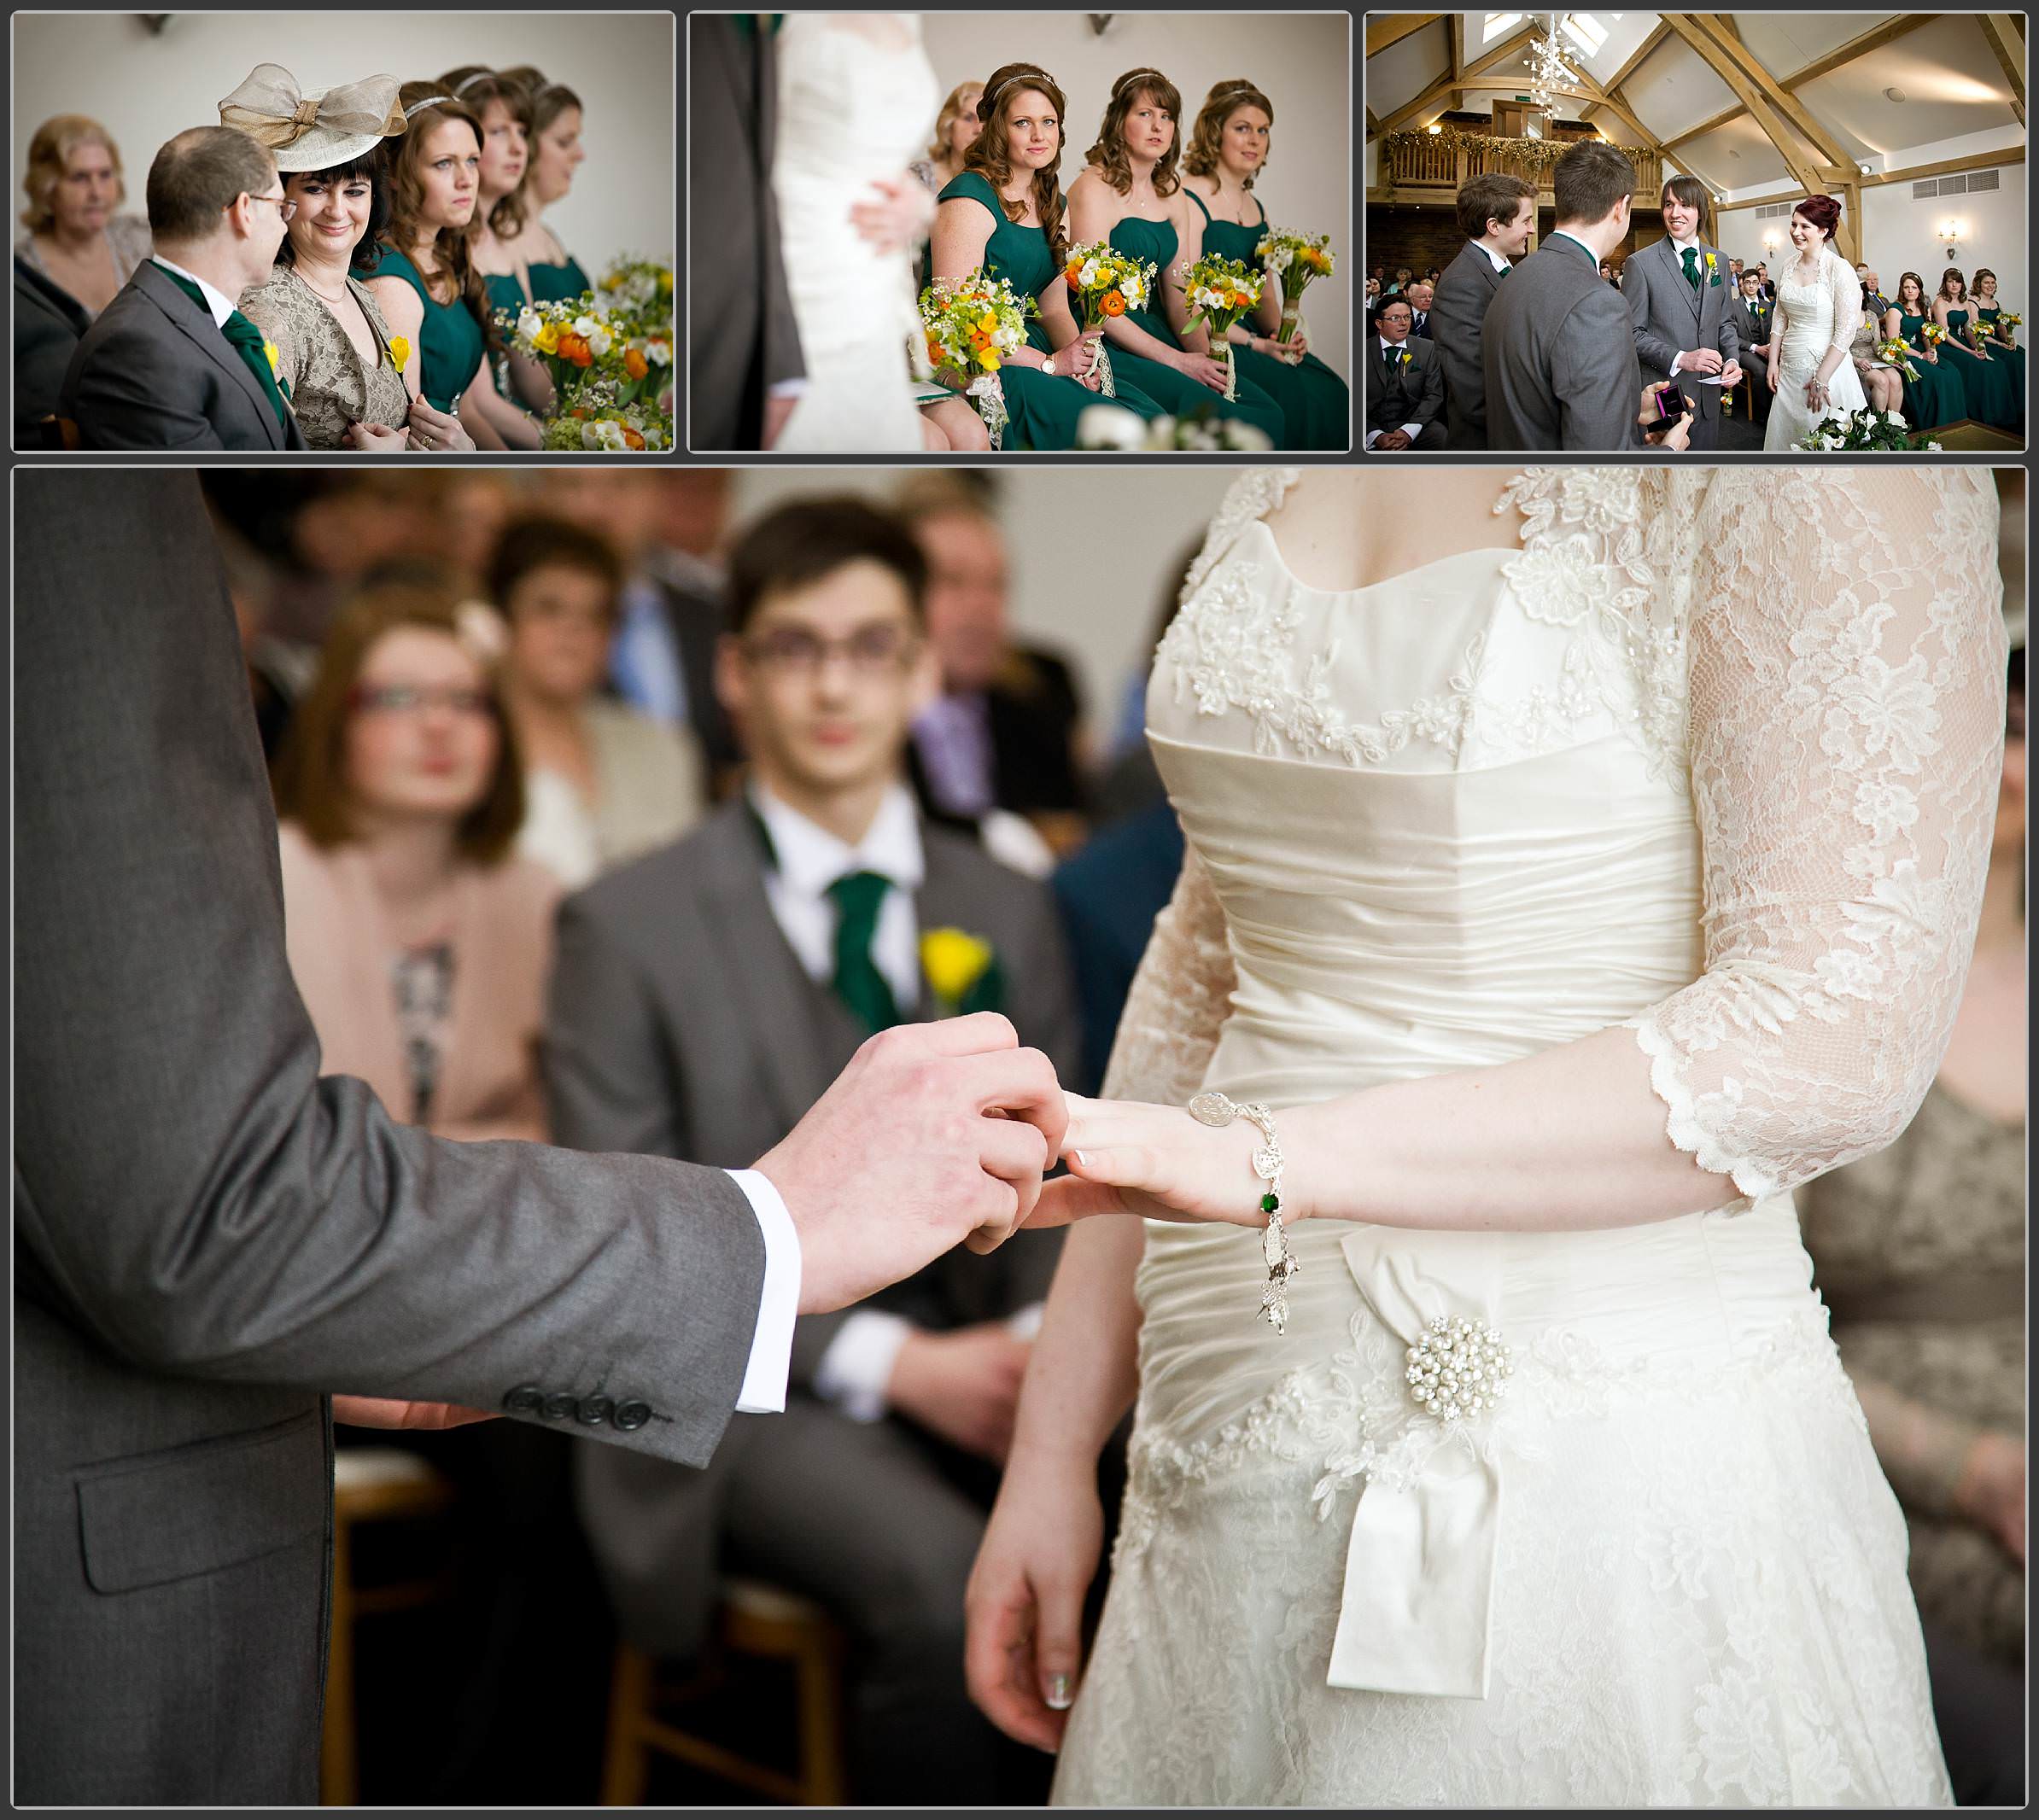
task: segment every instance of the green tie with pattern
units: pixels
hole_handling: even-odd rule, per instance
[[[827,894],[836,905],[838,917],[834,942],[835,970],[831,989],[866,1028],[875,1034],[902,1021],[890,987],[873,959],[872,947],[879,911],[891,882],[881,874],[866,871],[843,875],[827,887]]]
[[[284,401],[285,393],[271,367],[265,350],[266,339],[256,325],[236,308],[220,326],[222,333],[257,379],[276,413],[279,424],[287,426],[289,414]],[[199,285],[157,263],[157,269],[210,317],[211,307]]]
[[[1697,250],[1693,248],[1683,248],[1682,255],[1686,277],[1697,292],[1700,283]]]

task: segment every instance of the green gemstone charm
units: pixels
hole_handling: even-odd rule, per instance
[[[1263,1212],[1272,1214],[1278,1210],[1280,1203],[1278,1195],[1271,1192],[1263,1196],[1260,1204],[1260,1208]]]

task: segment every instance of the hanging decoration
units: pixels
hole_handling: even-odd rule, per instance
[[[1560,16],[1554,13],[1547,16],[1545,34],[1536,41],[1523,61],[1531,76],[1531,99],[1534,105],[1548,118],[1555,118],[1556,101],[1552,90],[1580,87],[1580,77],[1565,61],[1559,48]]]

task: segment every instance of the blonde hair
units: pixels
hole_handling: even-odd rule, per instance
[[[1271,128],[1276,117],[1272,103],[1254,85],[1241,78],[1218,83],[1210,90],[1196,120],[1183,161],[1184,170],[1191,175],[1212,176],[1220,160],[1220,143],[1223,128],[1234,112],[1245,106],[1253,106],[1267,114]],[[1244,188],[1252,190],[1254,179],[1266,166],[1265,159],[1254,175],[1245,179]]]
[[[18,218],[31,234],[47,232],[55,224],[53,201],[56,188],[65,174],[68,159],[79,146],[95,143],[104,147],[114,166],[118,187],[116,207],[126,200],[123,169],[117,145],[105,127],[90,117],[73,114],[53,116],[37,129],[28,149],[22,185],[29,203]]]
[[[938,164],[949,156],[949,137],[953,124],[967,113],[975,115],[974,103],[966,110],[962,97],[973,90],[981,96],[984,85],[974,80],[959,84],[950,90],[941,107],[926,153],[931,160]]]

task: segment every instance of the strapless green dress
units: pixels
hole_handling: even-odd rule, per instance
[[[1306,354],[1300,364],[1294,366],[1277,358],[1241,347],[1234,348],[1241,373],[1273,397],[1283,412],[1287,429],[1282,446],[1290,449],[1345,451],[1352,446],[1350,388],[1340,376],[1314,353]],[[1212,219],[1201,198],[1191,190],[1190,198],[1206,218],[1205,248],[1223,258],[1239,260],[1253,270],[1261,269],[1255,251],[1266,229],[1265,211],[1255,198],[1261,219],[1253,226]]]
[[[1917,380],[1903,379],[1902,409],[1916,430],[1926,431],[1959,421],[1968,415],[1966,388],[1943,347],[1937,365],[1917,359],[1913,362],[1919,376]],[[1903,340],[1922,354],[1925,350],[1922,330],[1927,318],[1899,312]]]
[[[1213,417],[1238,419],[1264,432],[1276,448],[1287,447],[1285,415],[1273,397],[1242,371],[1235,378],[1236,399],[1230,403],[1209,388],[1157,361],[1113,345],[1108,349],[1115,382],[1122,387],[1128,380],[1178,417]],[[1154,265],[1154,298],[1158,300],[1164,275],[1177,258],[1177,238],[1172,222],[1127,216],[1113,227],[1109,243],[1120,253]],[[1183,347],[1161,310],[1152,307],[1128,313],[1125,318],[1172,349]]]
[[[460,299],[442,305],[433,299],[415,265],[405,254],[384,244],[379,263],[372,273],[356,273],[357,277],[399,276],[419,295],[424,312],[419,347],[421,393],[435,410],[451,411],[455,399],[470,386],[482,365],[486,347],[482,327]]]
[[[2008,365],[2014,395],[2019,402],[2019,423],[2023,423],[2026,384],[2025,348],[2014,346],[2007,347],[1992,339],[1989,345],[1992,359]],[[1978,303],[1976,312],[1982,331],[1989,335],[2001,312],[2001,306],[1984,306]]]
[[[534,303],[575,299],[593,289],[581,265],[570,255],[564,264],[532,262],[527,266]]]
[[[1008,363],[1000,372],[1008,421],[1002,440],[1005,448],[1059,451],[1075,447],[1078,421],[1084,409],[1101,401],[1100,396],[1066,375],[1050,376],[1032,366]],[[987,209],[995,224],[982,260],[987,273],[1010,282],[1015,290],[1037,299],[1063,281],[1043,229],[1012,223],[1006,215],[990,182],[979,172],[966,170],[942,190],[939,201],[968,200]],[[1167,413],[1128,376],[1117,380],[1117,403],[1148,420]],[[1040,319],[1027,322],[1028,343],[1044,355],[1055,351]]]
[[[516,317],[526,302],[533,300],[528,299],[515,274],[485,274],[484,282],[492,312],[507,311],[513,327]]]
[[[1953,366],[1966,390],[1968,417],[1992,427],[2011,429],[2023,426],[2022,399],[2016,393],[2009,364],[1993,359],[1984,361],[1955,339],[1969,323],[1968,311],[1950,309],[1948,313],[1948,340],[1940,344],[1941,365]]]

